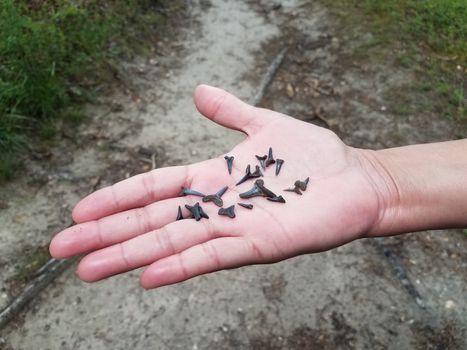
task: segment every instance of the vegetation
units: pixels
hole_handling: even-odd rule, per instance
[[[108,1],[88,0],[79,2],[68,0],[0,0],[0,180],[12,176],[12,167],[15,162],[17,151],[27,149],[31,135],[49,136],[53,133],[55,120],[67,120],[76,121],[81,114],[73,107],[74,103],[89,98],[90,87],[100,83],[102,71],[107,59],[123,52],[128,43],[142,42],[137,38],[144,37],[144,31],[151,30],[161,18],[156,7],[161,2],[156,0],[140,0],[134,1],[120,0]]]
[[[413,93],[408,94],[402,89],[394,95],[390,93],[390,97],[397,99],[400,114],[427,112],[432,111],[459,120],[467,120],[465,91],[466,85],[465,76],[467,72],[467,2],[463,0],[338,0],[328,4],[332,10],[347,22],[351,21],[354,26],[369,28],[373,35],[372,41],[356,49],[356,54],[371,54],[376,57],[380,53],[387,54],[387,51],[380,48],[397,48],[397,63],[407,68],[413,68],[418,80],[406,88]],[[388,59],[384,56],[377,59]]]

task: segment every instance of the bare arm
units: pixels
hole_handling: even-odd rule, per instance
[[[381,194],[380,212],[378,220],[370,231],[369,235],[387,235],[431,229],[458,227],[467,227],[467,140],[461,140],[408,146],[377,151],[361,151],[371,168],[367,170]]]

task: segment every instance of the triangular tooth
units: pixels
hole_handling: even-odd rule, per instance
[[[232,172],[232,168],[234,157],[232,156],[228,157],[230,156],[226,156],[223,158],[227,161],[227,165],[229,174],[233,173]]]
[[[270,146],[268,153],[268,157],[265,163],[265,166],[268,167],[270,165],[275,163],[275,161],[273,157],[272,150],[272,149]]]
[[[183,216],[182,211],[180,206],[178,206],[178,211],[177,215],[176,220],[177,221],[184,219]]]
[[[275,172],[276,176],[279,174],[281,169],[284,162],[284,160],[280,159],[276,159],[276,170]]]
[[[235,218],[236,215],[235,214],[234,208],[235,206],[233,205],[227,208],[220,208],[218,212],[219,215],[222,215],[227,216],[231,218]]]

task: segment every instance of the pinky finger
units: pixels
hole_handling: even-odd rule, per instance
[[[263,262],[263,257],[261,253],[253,243],[243,238],[235,237],[225,237],[208,241],[190,248],[180,253],[172,255],[157,261],[148,266],[141,276],[140,281],[141,285],[146,289],[150,289],[181,282],[200,275],[225,269],[233,268],[251,264]]]

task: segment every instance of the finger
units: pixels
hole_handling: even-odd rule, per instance
[[[170,223],[175,221],[177,214],[177,207],[181,206],[184,217],[189,217],[189,212],[184,206],[186,203],[192,205],[194,200],[186,197],[178,197],[156,202],[145,207],[130,210],[118,213],[96,220],[86,222],[73,226],[62,231],[55,236],[51,242],[49,249],[52,256],[57,259],[62,259],[104,248],[111,245],[125,241],[145,233],[162,227]]]
[[[181,187],[186,185],[188,174],[188,167],[184,166],[170,167],[158,169],[126,179],[111,186],[103,188],[91,194],[80,201],[75,207],[73,211],[73,219],[77,223],[93,220],[132,208],[141,207],[153,202],[177,196],[180,194]]]
[[[266,123],[280,115],[269,110],[269,115],[265,110],[254,107],[242,101],[236,97],[221,89],[205,85],[199,85],[195,90],[194,96],[195,104],[199,112],[208,118],[219,124],[229,128],[242,131],[248,134],[252,134],[259,129]]]
[[[262,252],[253,242],[243,238],[237,237],[223,237],[216,239],[207,241],[192,247],[186,250],[157,261],[150,265],[143,273],[140,279],[140,283],[144,288],[149,289],[180,282],[204,274],[224,269],[232,268],[255,263],[266,262]]]
[[[190,247],[220,236],[232,234],[235,228],[230,228],[226,220],[219,220],[217,225],[215,220],[203,220],[198,222],[194,220],[190,219],[171,223],[157,230],[152,231],[129,240],[100,250],[92,253],[83,258],[78,267],[78,273],[81,279],[85,281],[92,282],[117,274],[135,269],[149,264],[160,259],[180,252]],[[221,225],[222,221],[227,225]]]

